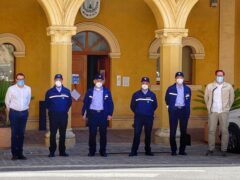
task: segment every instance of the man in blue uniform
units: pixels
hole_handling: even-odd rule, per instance
[[[103,87],[104,80],[102,75],[96,75],[94,82],[95,85],[94,88],[89,89],[86,94],[84,100],[84,104],[82,110],[83,119],[89,118],[88,119],[89,133],[89,152],[88,156],[95,156],[96,148],[96,141],[97,129],[99,126],[100,138],[100,149],[99,151],[101,156],[106,157],[107,157],[106,149],[107,139],[107,129],[108,121],[112,119],[113,109],[114,111],[114,106],[111,94],[109,90],[107,88]]]
[[[49,157],[55,157],[55,153],[57,145],[56,142],[56,135],[59,128],[59,155],[64,157],[69,156],[66,152],[65,142],[66,130],[68,122],[68,112],[71,106],[72,102],[71,93],[70,95],[70,90],[66,88],[62,85],[63,78],[61,74],[56,74],[55,77],[55,86],[48,90],[45,96],[46,108],[47,106],[50,124],[50,145],[49,150],[50,152]]]
[[[168,109],[169,114],[170,132],[170,142],[172,154],[173,156],[177,155],[176,133],[178,124],[178,120],[179,121],[180,127],[180,142],[179,155],[187,155],[185,151],[186,145],[187,131],[187,127],[188,121],[190,114],[190,110],[191,92],[190,88],[184,83],[184,74],[181,72],[177,72],[175,75],[176,83],[169,87],[166,92],[165,99]]]
[[[145,133],[145,154],[151,156],[155,155],[151,152],[151,146],[150,148],[151,140],[151,135],[154,117],[154,112],[156,109],[158,105],[157,104],[157,99],[155,94],[149,89],[150,83],[150,81],[148,77],[143,77],[141,81],[142,85],[141,90],[139,90],[133,94],[130,107],[131,109],[134,113],[134,137],[131,152],[128,156],[137,156],[137,152],[140,142],[141,132],[143,127],[144,127]]]

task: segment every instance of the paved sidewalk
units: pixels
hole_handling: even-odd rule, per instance
[[[10,160],[11,156],[10,150],[0,150],[0,171],[27,171],[51,170],[64,170],[103,169],[134,168],[173,167],[216,167],[220,166],[223,167],[240,166],[240,155],[236,154],[230,154],[226,157],[222,157],[218,151],[215,156],[207,157],[203,154],[207,151],[207,145],[202,143],[195,143],[190,147],[187,148],[188,156],[176,156],[174,157],[170,155],[170,148],[168,145],[158,144],[153,144],[152,149],[155,154],[153,157],[145,156],[143,142],[139,149],[139,156],[135,157],[127,157],[131,147],[132,135],[132,130],[110,130],[108,136],[109,137],[108,150],[109,156],[105,158],[98,155],[97,153],[95,157],[87,157],[88,149],[87,140],[88,134],[88,130],[77,130],[75,132],[77,139],[77,143],[75,147],[67,150],[70,155],[69,157],[62,157],[48,158],[48,148],[44,146],[43,141],[45,132],[29,131],[26,134],[26,142],[24,148],[24,152],[28,159],[29,160],[23,161],[19,160],[15,161]]]

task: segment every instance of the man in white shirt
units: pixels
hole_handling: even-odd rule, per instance
[[[29,106],[31,98],[31,89],[30,87],[25,85],[25,75],[19,72],[16,76],[16,84],[8,88],[5,99],[5,103],[8,111],[9,111],[9,116],[11,127],[11,144],[12,160],[18,160],[16,159],[25,160],[28,159],[23,155],[23,151],[24,135],[26,124],[27,123]]]
[[[231,84],[224,82],[224,78],[225,74],[223,70],[217,70],[215,73],[216,77],[215,82],[208,84],[205,90],[205,94],[204,96],[205,102],[207,106],[209,119],[208,120],[208,142],[209,146],[208,150],[206,154],[207,156],[212,155],[215,148],[215,135],[218,124],[219,121],[219,123],[221,134],[221,146],[222,156],[226,156],[226,154],[228,143],[228,124],[229,126],[228,118],[229,112],[232,105],[234,101],[234,90]]]

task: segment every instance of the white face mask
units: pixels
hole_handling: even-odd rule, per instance
[[[58,80],[56,81],[55,82],[56,87],[61,87],[62,86],[62,82]]]
[[[179,78],[175,81],[177,81],[177,84],[182,85],[184,80],[180,78]]]
[[[101,83],[103,82],[98,82],[95,84],[97,88],[101,88],[103,84]]]
[[[147,90],[148,89],[148,85],[144,84],[142,84],[142,88],[143,90]]]

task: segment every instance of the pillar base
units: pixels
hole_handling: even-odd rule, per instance
[[[155,144],[162,144],[169,145],[170,129],[168,128],[162,128],[160,129],[159,129],[155,132],[154,141]],[[179,129],[177,129],[176,136],[177,140],[176,138],[177,142],[179,141],[180,133]]]
[[[71,148],[75,146],[76,142],[75,134],[73,133],[72,129],[67,129],[66,133],[66,137],[65,142],[66,148]],[[45,146],[48,147],[50,146],[50,131],[48,131],[45,135]],[[59,139],[59,133],[57,133],[56,138],[57,145],[58,145]]]

